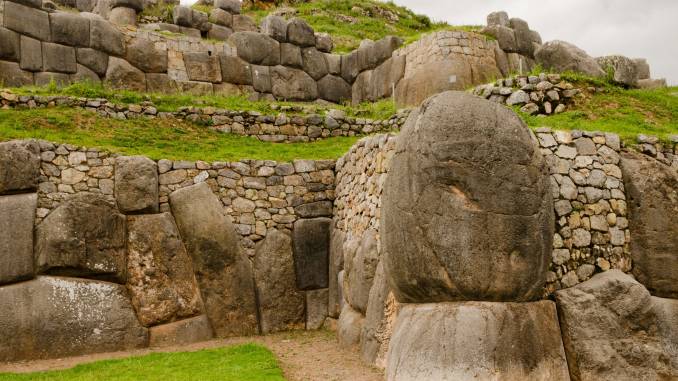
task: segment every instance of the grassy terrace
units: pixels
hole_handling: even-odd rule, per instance
[[[69,370],[21,374],[0,374],[0,381],[135,381],[139,380],[152,381],[281,381],[285,380],[274,356],[269,350],[262,346],[254,344],[247,344],[232,347],[194,352],[172,353],[159,353],[117,360],[101,361],[77,366]]]

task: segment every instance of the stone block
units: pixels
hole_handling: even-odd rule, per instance
[[[352,308],[364,315],[366,312],[370,293],[373,283],[380,255],[378,250],[377,233],[374,229],[370,229],[363,234],[359,244],[351,246],[344,254],[344,271],[345,283],[343,286],[345,293],[345,298]]]
[[[108,19],[113,24],[121,26],[137,26],[137,13],[134,9],[126,7],[116,7],[111,10],[109,14]]]
[[[280,100],[293,100],[308,101],[317,99],[318,95],[317,83],[305,72],[301,70],[293,69],[282,66],[276,66],[271,69],[272,92],[275,97]]]
[[[167,50],[158,49],[151,40],[140,38],[135,38],[127,44],[126,59],[129,63],[138,68],[146,73],[166,73],[168,68],[168,54]]]
[[[0,143],[0,194],[33,190],[37,188],[40,175],[40,149],[37,141],[27,140],[14,140]]]
[[[90,18],[90,47],[96,50],[117,56],[124,56],[125,54],[124,38],[122,33],[109,22],[105,20],[96,18]]]
[[[328,288],[329,251],[329,231],[331,224],[331,219],[327,218],[317,218],[313,219],[300,219],[295,222],[293,232],[294,259],[297,283],[298,288],[302,290],[308,290]]]
[[[158,211],[158,168],[156,162],[145,157],[139,156],[120,156],[115,159],[115,196],[118,208],[122,213],[153,213]]]
[[[298,18],[294,18],[289,20],[287,28],[287,39],[289,42],[301,47],[314,47],[316,44],[315,33],[313,29],[308,24],[305,20]]]
[[[345,233],[341,230],[337,228],[333,228],[331,234],[330,241],[328,295],[328,316],[334,318],[338,318],[341,311],[341,305],[344,299],[342,293],[343,282],[339,283],[338,279],[344,265],[344,248]]]
[[[303,60],[301,52],[301,48],[295,45],[288,43],[281,43],[281,65],[289,67],[298,68],[303,68]]]
[[[133,66],[125,60],[116,57],[110,56],[105,77],[106,82],[114,89],[129,90],[144,92],[147,90],[145,73]]]
[[[75,49],[71,47],[54,43],[42,42],[43,70],[45,71],[72,74],[77,71],[77,67]]]
[[[342,309],[338,322],[337,331],[337,336],[340,347],[347,349],[355,349],[360,343],[360,338],[365,318],[362,314],[354,310],[347,304],[345,304]]]
[[[198,53],[184,53],[184,61],[189,79],[192,81],[197,81],[217,83],[222,81],[221,69],[219,59],[217,56],[212,56],[205,52],[200,52]]]
[[[212,25],[211,29],[208,32],[208,38],[221,41],[226,41],[230,36],[233,32],[233,30],[227,27],[222,26],[218,25]]]
[[[287,41],[287,21],[283,17],[275,15],[269,15],[261,21],[261,26],[260,28],[262,33],[282,43]]]
[[[233,15],[233,28],[234,32],[258,32],[257,26],[254,22],[249,16],[235,14],[237,15]]]
[[[324,54],[319,51],[314,47],[310,48],[302,49],[302,54],[303,70],[311,76],[314,80],[318,80],[322,78],[328,74],[328,67],[326,59]]]
[[[326,319],[328,316],[328,289],[320,289],[318,290],[314,290],[306,291],[306,330],[317,330],[322,328]]]
[[[105,75],[107,70],[109,58],[107,54],[97,50],[88,48],[77,48],[76,51],[76,59],[78,63],[83,65],[87,67],[98,75],[101,76]]]
[[[34,74],[35,80],[35,86],[48,86],[52,84],[56,85],[57,88],[62,88],[67,86],[71,84],[71,75],[65,73],[43,72],[37,72]]]
[[[169,75],[162,73],[146,73],[147,91],[151,93],[163,93],[168,94],[173,93],[177,93],[179,89],[175,81],[170,78]]]
[[[238,0],[214,0],[214,7],[217,8],[221,9],[228,12],[232,14],[240,14],[241,10],[241,2]]]
[[[327,53],[330,53],[333,49],[334,45],[332,39],[330,35],[326,33],[317,33],[315,34],[316,40],[316,47],[319,51]]]
[[[21,57],[20,40],[21,35],[15,32],[5,28],[0,27],[0,60],[16,61],[15,62],[19,61]]]
[[[42,71],[43,65],[42,43],[38,40],[25,36],[21,36],[21,53],[20,65],[21,69],[31,71]]]
[[[225,82],[238,85],[252,85],[252,73],[251,65],[238,57],[228,56],[220,56],[219,59],[220,59],[222,79]]]
[[[33,229],[37,205],[37,193],[0,196],[0,244],[0,285],[16,282],[32,278],[34,274],[33,253]]]
[[[207,341],[213,338],[214,334],[208,319],[204,314],[196,317],[170,323],[149,328],[149,347],[171,347],[185,345]]]
[[[90,20],[77,14],[62,12],[57,12],[49,14],[51,29],[51,42],[58,43],[70,46],[83,47],[89,47],[90,41]]]
[[[256,91],[262,93],[271,93],[272,89],[271,80],[270,69],[268,66],[264,66],[252,65],[252,70],[253,86]]]
[[[5,1],[4,6],[4,27],[42,41],[50,41],[50,23],[48,13],[44,11],[9,1]]]
[[[209,20],[213,23],[220,26],[231,28],[233,22],[233,18],[232,14],[219,8],[214,8],[210,13]]]
[[[264,65],[269,66],[280,64],[280,46],[279,42],[266,35],[255,32],[249,32],[236,32],[230,36],[228,42],[236,51],[238,56],[250,64]]]
[[[76,73],[69,76],[69,78],[71,83],[80,82],[88,82],[94,84],[100,84],[101,80],[97,74],[88,68],[82,65],[78,64]]]

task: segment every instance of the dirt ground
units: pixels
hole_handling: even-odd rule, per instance
[[[0,372],[15,372],[19,373],[65,369],[73,367],[79,364],[103,360],[138,356],[154,352],[195,351],[205,349],[252,342],[259,343],[269,348],[277,357],[287,380],[293,381],[384,381],[383,372],[375,368],[363,364],[357,351],[353,351],[340,349],[334,332],[328,331],[299,331],[263,336],[214,340],[206,342],[176,347],[143,349],[130,351],[96,354],[66,358],[4,364],[0,362]]]

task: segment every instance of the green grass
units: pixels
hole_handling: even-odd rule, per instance
[[[158,4],[150,6],[146,6],[143,11],[139,13],[138,18],[140,21],[144,16],[157,17],[163,22],[168,23],[173,23],[173,10],[175,6],[174,4],[167,4],[163,1],[159,1]]]
[[[372,0],[314,0],[291,5],[285,3],[284,7],[293,7],[297,9],[297,16],[304,19],[318,32],[330,33],[335,43],[335,53],[345,53],[358,48],[361,40],[366,39],[378,40],[388,35],[393,35],[401,37],[407,42],[411,42],[420,38],[422,34],[446,29],[479,31],[479,27],[470,26],[466,27],[454,27],[442,22],[433,22],[427,16],[419,15],[404,7],[396,5],[392,2],[384,2]],[[244,11],[257,22],[274,10],[263,10],[250,9]],[[397,21],[388,20],[387,14],[397,15]],[[348,22],[346,17],[351,18],[355,23]]]
[[[238,111],[254,111],[269,115],[275,115],[279,113],[273,106],[280,107],[287,106],[308,113],[322,113],[331,108],[344,110],[349,116],[356,116],[372,119],[387,119],[398,111],[390,98],[373,103],[366,103],[353,107],[349,105],[324,105],[296,102],[284,102],[250,101],[247,96],[221,96],[217,95],[205,96],[198,96],[186,94],[166,94],[142,93],[131,91],[110,89],[102,85],[83,82],[79,82],[60,89],[54,84],[42,87],[25,87],[10,89],[14,93],[23,95],[68,96],[88,98],[104,98],[110,101],[121,104],[138,104],[145,101],[150,101],[161,111],[169,112],[176,111],[183,106],[210,107]],[[288,114],[294,114],[300,111],[284,111]]]
[[[139,380],[150,381],[265,381],[285,381],[284,377],[273,354],[265,347],[255,344],[246,344],[231,347],[193,352],[169,353],[157,353],[144,356],[117,360],[109,360],[80,365],[68,370],[20,374],[0,374],[0,381],[135,381]]]
[[[343,155],[360,137],[336,137],[308,143],[274,143],[262,142],[253,137],[228,134],[211,131],[207,127],[179,120],[169,119],[146,119],[120,120],[99,117],[92,112],[70,108],[46,108],[44,109],[0,110],[0,141],[33,138],[94,148],[99,148],[126,155],[143,155],[155,159],[222,161],[235,161],[243,159],[273,160],[287,162],[297,159],[336,159]]]
[[[557,130],[579,130],[609,132],[618,134],[625,142],[630,143],[634,142],[638,134],[653,135],[658,136],[662,141],[667,141],[669,135],[678,135],[678,96],[674,95],[678,91],[678,87],[648,90],[626,90],[622,88],[606,85],[606,80],[598,80],[597,84],[603,86],[603,92],[597,92],[588,96],[583,100],[578,100],[574,107],[564,113],[547,117],[530,116],[522,113],[520,114],[531,128],[548,127]]]

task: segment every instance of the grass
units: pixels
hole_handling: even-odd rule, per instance
[[[181,107],[189,106],[202,107],[212,107],[230,110],[243,111],[254,111],[269,115],[274,115],[280,112],[272,106],[280,107],[287,106],[293,109],[286,114],[295,114],[295,110],[301,110],[307,113],[321,113],[331,108],[344,110],[349,116],[360,117],[372,119],[386,119],[396,113],[395,105],[390,98],[373,103],[366,103],[353,107],[347,105],[334,105],[326,106],[314,104],[295,102],[284,102],[250,101],[247,96],[221,96],[217,95],[205,96],[198,96],[186,94],[164,94],[144,93],[122,90],[113,90],[102,85],[83,82],[79,82],[60,89],[54,84],[42,87],[24,87],[11,89],[14,93],[23,95],[68,96],[88,98],[104,98],[119,104],[138,104],[145,101],[150,101],[156,106],[158,110],[167,112],[176,111]]]
[[[357,48],[363,39],[377,40],[389,35],[401,36],[407,42],[411,42],[420,38],[422,34],[447,29],[479,31],[480,27],[454,27],[442,22],[433,22],[427,16],[419,15],[404,7],[396,5],[392,2],[383,2],[372,0],[313,0],[291,5],[285,4],[284,7],[294,7],[297,11],[297,16],[304,19],[318,32],[329,33],[334,40],[336,53],[346,53]],[[264,17],[274,10],[265,10],[249,9],[244,11],[258,23]],[[397,16],[397,22],[391,19],[393,15]]]
[[[171,119],[145,119],[121,120],[99,117],[93,112],[69,108],[43,108],[45,109],[0,110],[0,141],[31,138],[101,149],[128,155],[143,155],[154,159],[224,161],[236,161],[244,159],[272,160],[286,162],[296,159],[336,159],[343,155],[360,137],[335,137],[308,143],[274,143],[262,142],[253,137],[226,134],[213,131],[203,126],[184,121]]]
[[[134,381],[138,380],[151,381],[237,381],[247,380],[252,381],[285,381],[284,377],[273,354],[265,347],[255,344],[246,344],[219,349],[205,350],[197,352],[159,353],[117,360],[109,360],[80,365],[67,370],[21,374],[0,374],[0,381]]]
[[[597,92],[589,95],[583,100],[578,100],[570,110],[561,114],[545,117],[531,116],[521,113],[522,117],[531,128],[549,127],[555,130],[575,130],[596,131],[616,133],[627,143],[634,143],[638,134],[654,135],[666,142],[669,135],[678,135],[678,96],[674,95],[678,92],[678,87],[648,90],[628,90],[618,87],[605,85],[605,80],[596,83],[602,86],[602,92]]]

